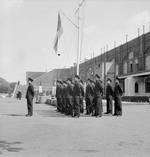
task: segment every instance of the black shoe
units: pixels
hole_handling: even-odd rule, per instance
[[[113,114],[113,116],[117,116],[117,114]]]

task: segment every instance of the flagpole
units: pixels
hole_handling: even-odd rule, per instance
[[[75,12],[76,15],[77,13],[77,25],[73,22],[72,21],[69,17],[64,14],[65,13],[59,10],[59,13],[60,11],[65,18],[66,16],[66,19],[78,29],[77,36],[77,41],[78,39],[77,44],[77,65],[76,74],[79,75],[79,71],[80,57],[80,50],[81,52],[80,48],[81,44],[80,43],[80,9],[85,1],[86,0],[82,0],[81,4],[80,2],[78,6],[78,7]]]
[[[77,24],[76,24],[67,16],[66,15],[63,11],[60,10],[59,12],[61,12],[64,17],[76,28],[78,32],[77,33],[77,65],[76,74],[79,75],[79,66],[80,52],[80,21],[79,23],[80,18],[79,20],[80,16],[79,18],[80,13],[80,9],[81,5],[78,6],[80,7],[76,10],[75,14],[78,13],[77,16]]]
[[[76,9],[75,14],[78,13],[77,15],[77,19],[78,23],[77,21],[78,25],[78,34],[77,41],[78,39],[77,48],[77,70],[76,74],[79,75],[79,68],[80,60],[79,62],[80,56],[80,45],[81,47],[80,42],[80,9],[85,1],[86,0],[82,0],[81,4],[80,2],[78,8]]]
[[[77,38],[78,42],[77,45],[78,43],[77,48],[77,75],[79,75],[79,65],[80,51],[80,25],[79,20],[80,10],[79,8],[77,17],[78,23],[78,37]]]

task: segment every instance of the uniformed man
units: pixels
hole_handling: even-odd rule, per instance
[[[81,93],[80,82],[79,84],[80,77],[77,75],[75,75],[75,79],[73,91],[74,99],[74,115],[72,116],[77,117],[81,116],[80,115],[80,97]]]
[[[61,114],[63,111],[63,84],[61,80],[59,82],[60,93],[59,91],[60,95],[59,99],[60,97],[60,110]]]
[[[100,77],[97,73],[95,76],[96,81],[94,90],[95,94],[94,93],[95,97],[95,116],[97,117],[101,117],[102,115],[103,110],[102,103],[103,89],[102,84],[101,86],[102,80],[101,82]]]
[[[119,82],[119,78],[116,78],[115,86],[114,91],[114,102],[115,100],[114,109],[114,116],[121,116],[122,114],[122,106],[121,97],[123,93],[123,92],[120,86]]]
[[[112,102],[113,94],[113,90],[111,84],[111,80],[109,77],[107,80],[106,93],[106,99],[107,103],[106,108],[106,113],[104,114],[112,114]]]
[[[82,80],[80,80],[80,87],[81,91],[80,98],[80,112],[83,113],[84,113],[84,106],[83,102],[84,98],[84,85]]]
[[[93,106],[94,92],[94,88],[92,84],[92,80],[90,79],[87,80],[86,93],[86,114],[93,114]]]
[[[73,93],[73,103],[72,112],[72,116],[73,118],[75,114],[75,110],[74,105],[75,107],[74,102],[75,104],[74,97],[74,83],[75,85],[74,80],[72,77],[71,87],[72,85]]]
[[[96,105],[95,101],[96,103],[95,98],[95,91],[94,94],[93,100],[92,111],[92,116],[95,116],[95,111],[96,107],[95,103]],[[95,81],[93,80],[91,80],[91,84],[94,91],[95,88]]]
[[[33,80],[32,78],[28,78],[28,86],[26,94],[27,104],[28,114],[25,115],[28,116],[32,116],[33,114],[33,104],[34,92],[34,88],[32,84]]]
[[[67,95],[66,87],[67,89],[67,82],[65,81],[63,81],[62,94],[62,98],[63,100],[62,101],[63,105],[62,103],[63,109],[63,113],[65,113],[66,115],[67,111],[67,106],[66,101],[67,97],[66,93]]]
[[[73,116],[73,92],[72,79],[70,78],[67,79],[67,85],[68,83],[67,87],[67,91],[66,89],[67,93],[67,99],[66,102],[67,100],[68,109],[68,113],[66,113],[72,116]]]
[[[57,111],[60,112],[61,110],[61,89],[60,85],[61,87],[60,82],[61,81],[57,80],[56,85],[56,92],[57,106]]]

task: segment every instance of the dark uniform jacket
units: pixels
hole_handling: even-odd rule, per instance
[[[34,92],[34,88],[32,84],[29,84],[28,88],[27,89],[26,95],[26,99],[33,99],[35,93]]]
[[[119,84],[116,84],[114,90],[114,97],[122,96],[123,92]]]
[[[59,92],[59,85],[57,85],[56,88],[56,98],[58,98]]]
[[[108,96],[113,96],[113,90],[111,85],[109,84],[107,84],[106,91],[106,98],[110,97]]]
[[[67,98],[71,96],[73,96],[73,86],[69,84],[68,85],[66,89],[66,94]]]
[[[62,90],[61,85],[57,85],[56,90],[56,98],[60,98],[62,93]]]
[[[74,85],[73,91],[73,95],[76,96],[80,96],[81,94],[81,88],[79,83],[77,81]]]
[[[67,98],[67,88],[68,87],[64,86],[62,88],[62,96],[63,98]]]
[[[84,89],[83,85],[80,85],[80,89],[81,91],[80,96],[83,97],[84,97]]]
[[[103,88],[100,82],[101,81],[96,81],[94,90],[95,94],[94,93],[95,97],[101,97],[103,94]]]
[[[89,83],[86,87],[86,97],[94,96],[94,89],[92,85],[90,84]]]

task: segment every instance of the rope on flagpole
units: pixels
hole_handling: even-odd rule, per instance
[[[72,24],[78,29],[80,28],[67,16],[66,15],[63,11],[59,10],[59,12],[61,12],[64,17]]]

